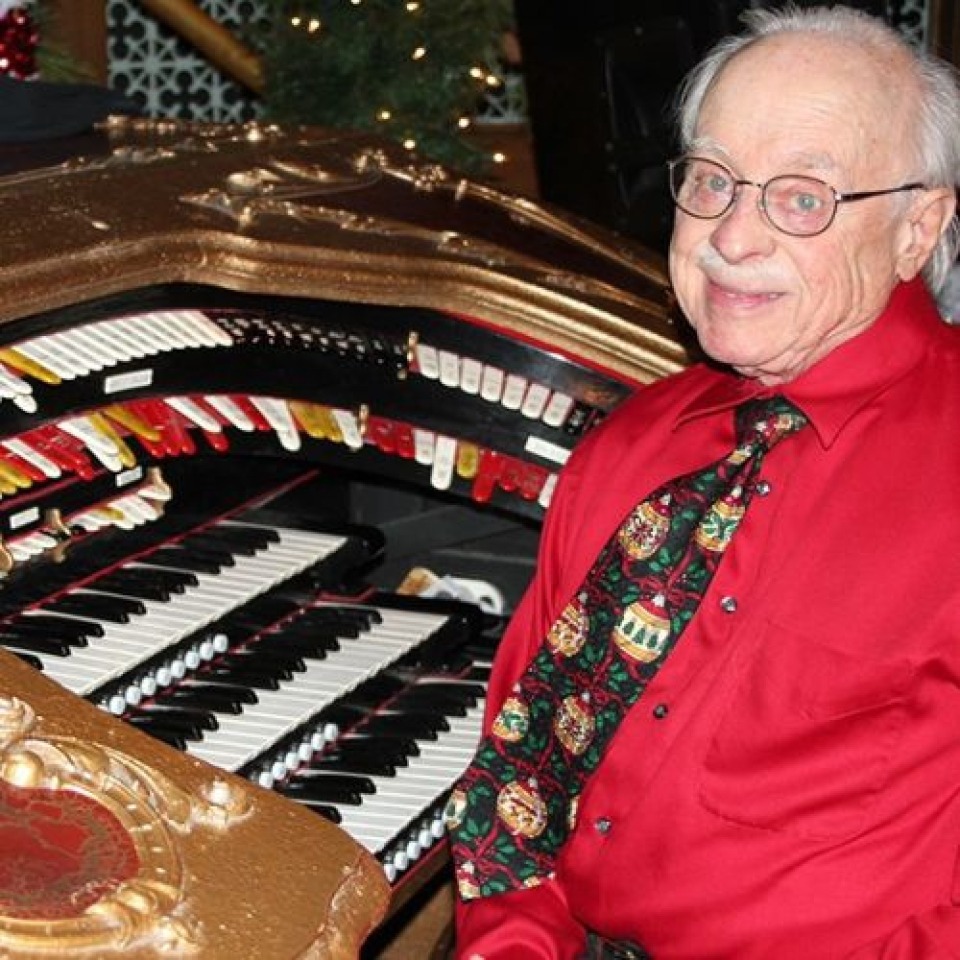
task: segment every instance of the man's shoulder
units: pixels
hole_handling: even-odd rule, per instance
[[[703,393],[716,387],[718,383],[732,379],[733,375],[702,363],[697,363],[683,370],[640,387],[608,416],[608,423],[615,425],[620,421],[636,423],[637,414],[641,414],[648,427],[651,420],[664,421],[672,426],[684,409]]]
[[[601,424],[589,433],[577,447],[574,458],[579,464],[589,461],[595,464],[618,458],[627,450],[634,450],[648,445],[659,446],[673,430],[681,414],[700,395],[731,376],[703,364],[696,364],[679,372],[641,386],[610,413]]]

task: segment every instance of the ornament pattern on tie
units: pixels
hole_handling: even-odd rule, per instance
[[[500,709],[488,737],[481,742],[474,759],[451,794],[446,813],[460,896],[467,900],[540,884],[553,874],[555,858],[576,824],[577,802],[590,775],[597,768],[628,710],[635,704],[690,622],[746,509],[764,455],[784,437],[802,428],[808,421],[789,401],[779,395],[745,402],[735,410],[736,446],[727,456],[703,469],[669,481],[633,509],[599,554],[580,588],[548,631],[543,645]]]

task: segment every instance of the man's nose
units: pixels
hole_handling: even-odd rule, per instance
[[[711,236],[711,245],[729,262],[739,262],[754,256],[768,256],[776,246],[775,233],[762,208],[762,193],[759,187],[751,183],[739,183],[731,208],[716,221]]]

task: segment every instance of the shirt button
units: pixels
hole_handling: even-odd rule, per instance
[[[656,719],[663,719],[669,714],[669,706],[664,703],[659,703],[653,708],[652,713]]]
[[[765,480],[760,480],[755,485],[754,489],[756,494],[762,497],[768,496],[772,490],[772,486],[770,482]]]
[[[612,821],[606,817],[601,817],[596,820],[594,825],[597,832],[602,835],[605,835],[609,833],[612,827]]]
[[[730,595],[726,595],[720,599],[719,603],[722,610],[727,613],[731,614],[737,611],[738,605],[736,598]]]

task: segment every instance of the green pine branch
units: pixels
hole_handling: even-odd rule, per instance
[[[474,116],[483,96],[488,75],[498,75],[501,38],[511,23],[511,0],[272,0],[270,24],[255,40],[263,59],[267,80],[264,104],[268,118],[281,122],[375,131],[400,142],[413,142],[419,155],[472,172],[482,170],[487,160],[464,139],[459,120]]]

